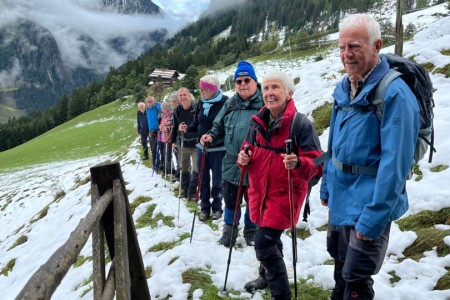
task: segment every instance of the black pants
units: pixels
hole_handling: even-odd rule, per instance
[[[372,275],[377,274],[382,266],[388,245],[390,228],[391,224],[389,222],[379,239],[372,241],[367,241],[361,240],[356,237],[356,229],[352,226],[339,226],[329,225],[327,235],[327,249],[329,253],[333,258],[335,262],[334,276],[335,284],[330,300],[350,300],[372,300],[374,296]]]
[[[265,270],[265,277],[270,290],[272,299],[279,300],[291,300],[291,294],[286,267],[283,258],[283,245],[280,238],[284,230],[280,230],[264,227],[258,227],[256,232],[255,241],[256,258],[258,259]]]
[[[149,131],[147,130],[141,129],[140,132],[141,144],[143,148],[144,156],[146,158],[148,158],[149,155],[148,150],[148,139]]]
[[[238,192],[239,186],[232,183],[224,179],[224,200],[225,204],[224,217],[224,223],[230,225],[234,224],[235,211]],[[258,226],[254,223],[250,221],[250,213],[247,204],[244,216],[244,223],[247,228],[255,228]],[[243,197],[246,203],[248,203],[247,186],[243,186],[242,189]],[[239,209],[237,219],[236,225],[240,224],[241,213],[241,209]]]
[[[158,140],[157,138],[158,134],[158,130],[150,130],[149,133],[149,140],[150,148],[152,155],[152,163],[154,167],[155,165],[158,154],[157,151]]]

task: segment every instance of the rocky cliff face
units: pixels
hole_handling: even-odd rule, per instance
[[[120,13],[130,14],[134,13],[145,14],[160,14],[160,8],[150,0],[100,0],[101,5],[104,7],[109,7]]]
[[[111,66],[116,67],[127,61],[135,58],[154,44],[163,40],[166,33],[164,29],[150,28],[151,21],[145,15],[153,15],[161,13],[159,7],[149,0],[97,0],[65,1],[62,6],[42,7],[37,4],[30,4],[23,0],[11,2],[6,15],[20,15],[20,17],[0,21],[0,111],[0,116],[7,115],[8,108],[26,111],[44,110],[53,106],[61,96],[104,76]],[[137,19],[132,28],[127,22],[133,22]],[[4,122],[8,119],[3,117],[0,122]]]

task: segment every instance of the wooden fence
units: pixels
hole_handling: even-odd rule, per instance
[[[75,262],[92,232],[93,252],[93,292],[95,300],[104,300],[116,298],[118,300],[150,300],[150,295],[141,254],[133,221],[130,210],[129,203],[119,162],[94,166],[90,169],[91,177],[91,201],[92,207],[88,214],[71,234],[68,240],[35,272],[19,294],[16,299],[51,299],[52,295],[70,268]],[[105,267],[105,243],[112,262],[107,277]]]

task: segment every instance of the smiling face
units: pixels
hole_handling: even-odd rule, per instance
[[[372,43],[370,43],[368,31],[366,28],[359,26],[358,27],[347,29],[339,34],[339,41],[340,57],[346,71],[351,77],[357,80],[363,79],[368,72],[379,62],[379,54],[382,44],[381,40],[379,39]]]
[[[186,110],[190,108],[191,102],[191,96],[189,90],[185,88],[180,88],[178,92],[178,99],[182,106],[184,110]]]
[[[266,80],[263,85],[263,97],[265,105],[270,111],[272,116],[275,118],[279,118],[283,114],[287,104],[287,100],[291,99],[292,93],[287,91],[279,80]]]
[[[241,76],[237,78],[236,79],[235,84],[235,88],[237,92],[243,100],[247,100],[255,94],[257,89],[257,85],[256,81],[252,78],[248,76]]]

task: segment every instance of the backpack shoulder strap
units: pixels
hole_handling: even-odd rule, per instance
[[[290,132],[289,137],[293,142],[293,149],[297,152],[298,144],[299,138],[300,140],[301,131],[294,131],[297,130],[301,130],[305,116],[302,114],[298,112],[296,112],[293,120],[291,124]]]
[[[377,116],[381,123],[384,109],[384,96],[388,86],[393,80],[402,75],[401,73],[394,69],[390,69],[381,80],[378,84],[374,92],[372,99],[372,104],[376,107],[375,112]]]

